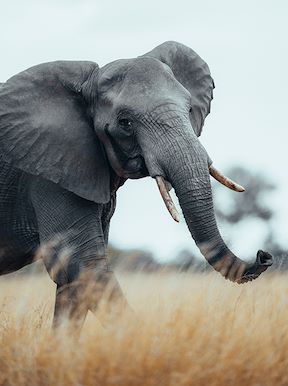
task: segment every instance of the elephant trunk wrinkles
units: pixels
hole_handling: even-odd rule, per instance
[[[220,273],[227,279],[240,283],[255,279],[271,265],[271,255],[262,251],[258,251],[257,257],[255,263],[248,263],[240,259],[233,254],[224,242],[219,232],[214,214],[212,194],[209,173],[208,157],[206,152],[196,137],[191,140],[187,140],[179,145],[178,149],[174,148],[172,153],[177,155],[173,161],[169,163],[169,173],[167,172],[169,180],[174,188],[190,232],[201,252],[213,268]],[[175,143],[171,146],[176,147]]]

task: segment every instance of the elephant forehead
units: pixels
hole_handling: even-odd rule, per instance
[[[139,85],[152,86],[152,85],[166,87],[169,85],[176,85],[177,82],[170,68],[165,64],[156,59],[148,57],[142,57],[135,59],[134,63],[127,72],[125,79],[126,83],[131,86],[135,85],[139,87]]]
[[[157,103],[168,103],[185,104],[190,98],[190,94],[177,80],[168,66],[153,58],[138,58],[133,66],[127,73],[123,82],[119,96],[121,99],[125,99],[126,103],[132,102],[132,104],[138,101],[144,105],[146,103],[153,106]]]
[[[189,91],[182,86],[175,77],[169,66],[161,62],[157,59],[149,57],[139,57],[139,58],[127,60],[118,60],[108,65],[101,70],[101,74],[99,82],[99,96],[105,100],[110,102],[116,108],[121,109],[124,105],[128,110],[132,110],[140,113],[156,106],[170,103],[185,106],[190,103],[191,96]]]

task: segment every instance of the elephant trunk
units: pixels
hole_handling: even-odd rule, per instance
[[[169,166],[166,165],[166,174],[176,193],[188,227],[191,234],[201,252],[208,262],[214,269],[222,274],[226,278],[234,282],[241,283],[257,278],[263,272],[272,264],[272,259],[271,255],[260,250],[254,263],[248,263],[235,256],[227,246],[220,235],[215,218],[213,204],[208,162],[209,158],[205,150],[197,138],[193,138],[187,141],[187,138],[181,143],[170,145],[179,149],[173,149],[174,158],[173,162],[169,162]]]

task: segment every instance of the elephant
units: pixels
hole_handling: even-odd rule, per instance
[[[126,307],[125,297],[107,260],[107,247],[110,221],[115,209],[117,192],[127,179],[137,179],[149,176],[155,179],[164,202],[174,220],[180,220],[168,190],[174,188],[189,231],[200,251],[214,269],[233,282],[242,283],[255,279],[272,264],[273,258],[269,253],[259,250],[255,262],[249,263],[233,254],[221,237],[214,214],[210,175],[231,189],[240,192],[245,190],[217,170],[199,139],[213,96],[214,83],[208,66],[202,58],[187,46],[173,41],[167,41],[138,58],[116,60],[101,67],[92,61],[58,61],[40,64],[19,73],[0,85],[0,152],[1,156],[0,185],[1,241],[0,274],[7,274],[33,262],[36,256],[42,258],[48,273],[57,286],[53,324],[57,327],[64,316],[84,320],[88,310],[96,310],[104,290],[109,286],[111,304],[116,300]],[[89,286],[93,289],[92,294],[83,296]]]

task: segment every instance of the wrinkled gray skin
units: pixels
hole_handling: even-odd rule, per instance
[[[208,167],[211,161],[199,139],[205,118],[209,112],[214,85],[207,65],[193,50],[175,42],[166,42],[149,53],[136,59],[118,60],[101,68],[92,62],[58,62],[42,64],[20,73],[0,86],[0,150],[2,156],[0,178],[1,247],[0,274],[12,272],[32,262],[39,245],[47,246],[39,252],[51,277],[57,284],[54,324],[58,324],[61,315],[66,314],[83,320],[88,309],[95,310],[100,297],[92,296],[81,297],[88,285],[95,283],[103,289],[110,284],[110,297],[125,302],[123,295],[107,263],[106,252],[110,219],[114,211],[116,191],[129,178],[136,178],[161,176],[171,183],[179,200],[188,228],[199,249],[210,264],[226,278],[239,283],[256,278],[270,265],[270,254],[260,251],[254,264],[248,264],[237,258],[228,248],[221,237],[215,220]],[[80,280],[86,272],[89,279]]]

